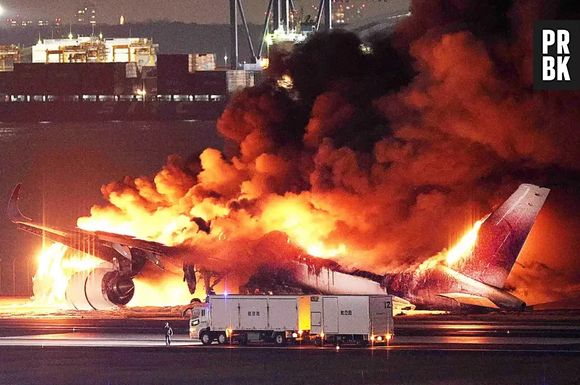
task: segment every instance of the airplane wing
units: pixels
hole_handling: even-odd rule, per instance
[[[88,231],[77,228],[69,230],[50,227],[36,222],[22,214],[18,206],[21,188],[19,183],[14,189],[9,201],[7,212],[7,217],[21,229],[38,236],[44,237],[85,253],[91,254],[103,260],[111,263],[124,264],[133,270],[140,265],[141,268],[147,259],[163,270],[167,266],[161,261],[161,257],[168,257],[175,256],[180,250],[156,242],[139,239],[132,236],[98,231]]]
[[[89,231],[77,228],[71,229],[63,229],[52,227],[36,222],[22,214],[18,206],[21,188],[21,183],[14,188],[7,207],[7,216],[19,229],[63,244],[71,248],[96,257],[111,264],[106,267],[96,269],[88,275],[73,276],[67,286],[66,298],[76,309],[107,309],[119,305],[126,305],[132,298],[134,291],[133,279],[149,261],[159,268],[183,275],[191,294],[195,292],[197,281],[196,273],[203,277],[206,292],[210,292],[227,271],[223,260],[213,257],[199,258],[195,261],[187,260],[186,256],[192,254],[196,255],[194,248],[185,246],[168,246],[157,242],[141,239],[128,235],[99,231]],[[209,222],[206,228],[209,232]]]
[[[488,298],[486,297],[465,293],[440,293],[439,296],[447,298],[452,299],[463,305],[477,306],[496,309],[500,308]]]

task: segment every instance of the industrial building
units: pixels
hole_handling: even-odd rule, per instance
[[[24,62],[41,63],[136,63],[139,68],[146,66],[155,66],[156,57],[159,46],[150,39],[146,38],[103,38],[99,36],[87,36],[74,38],[70,35],[67,39],[40,39],[37,44],[31,47],[23,59]]]

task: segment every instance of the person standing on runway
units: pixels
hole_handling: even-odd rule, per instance
[[[173,335],[173,331],[171,327],[168,322],[166,322],[165,327],[165,342],[166,346],[170,346],[171,344],[171,339]]]

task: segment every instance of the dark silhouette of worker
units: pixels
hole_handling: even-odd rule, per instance
[[[167,321],[164,328],[165,330],[165,342],[166,346],[170,346],[171,344],[171,339],[173,335],[173,330]]]

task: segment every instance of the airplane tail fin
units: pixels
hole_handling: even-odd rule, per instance
[[[10,198],[7,209],[7,215],[10,220],[14,223],[32,222],[33,220],[23,215],[18,206],[18,202],[21,188],[22,188],[22,184],[17,184],[14,189]]]
[[[453,269],[481,282],[498,288],[502,288],[522,248],[540,210],[543,205],[550,190],[545,188],[529,184],[521,184],[517,190],[497,209],[487,218],[480,228],[477,241],[471,256],[465,260],[463,264]]]

